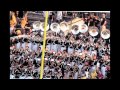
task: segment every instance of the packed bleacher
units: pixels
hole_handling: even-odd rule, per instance
[[[92,13],[86,12],[78,12],[58,11],[49,11],[48,24],[47,29],[46,42],[45,49],[44,66],[43,79],[111,79],[110,70],[110,23],[109,18],[105,17],[110,14],[108,13],[103,13],[95,12],[97,13],[90,12]],[[10,14],[10,79],[39,79],[40,77],[40,72],[41,60],[43,45],[44,24],[45,18],[45,11],[11,11]]]

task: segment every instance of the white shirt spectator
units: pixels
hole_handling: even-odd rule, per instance
[[[15,79],[14,75],[10,75],[10,79]]]
[[[25,50],[25,43],[22,43],[22,46]]]
[[[10,55],[10,61],[12,59],[13,55]]]
[[[90,73],[96,70],[96,67],[94,66],[92,66],[90,70]]]
[[[99,68],[100,67],[100,63],[98,61],[97,63],[97,68]]]
[[[69,47],[68,48],[68,53],[71,54],[73,53],[74,49]]]
[[[33,77],[28,76],[23,79],[33,79]]]
[[[49,44],[46,46],[49,52],[51,49],[51,44]]]
[[[51,45],[53,46],[52,48],[56,53],[57,51],[57,44],[53,44],[55,45]]]
[[[51,69],[49,70],[53,72],[54,72],[54,68],[53,68]]]
[[[38,64],[41,60],[41,58],[35,58],[35,59]]]
[[[78,53],[81,53],[82,52],[81,49],[78,49]]]
[[[31,51],[32,45],[32,43],[28,43],[28,46]]]
[[[57,11],[57,18],[55,19],[60,20],[62,19],[62,11]]]
[[[71,66],[74,66],[75,62],[71,62]]]
[[[17,60],[18,62],[21,58],[21,57],[20,55]]]
[[[101,69],[102,74],[105,79],[106,74],[105,70],[106,72],[106,67],[102,66]]]
[[[79,68],[79,73],[80,73],[83,66],[84,65],[80,65],[78,66]]]
[[[69,72],[67,73],[66,74],[66,78],[69,79],[70,72]]]
[[[41,51],[43,46],[44,45],[40,45]]]
[[[74,75],[74,79],[77,79],[78,75],[78,73],[77,71]]]
[[[81,52],[84,50],[82,46],[81,48]]]
[[[46,72],[48,70],[48,66],[47,65],[44,69]]]
[[[33,44],[33,50],[37,51],[37,44]]]
[[[89,78],[89,74],[88,76],[89,72],[87,71],[85,71],[86,78]]]
[[[15,27],[10,27],[10,34],[11,34],[14,28]]]
[[[25,76],[20,76],[19,79],[25,79]]]
[[[20,42],[16,44],[16,48],[19,49],[20,47]]]
[[[61,51],[64,51],[66,48],[67,47],[61,47]]]
[[[98,54],[97,53],[95,49],[93,52],[92,50],[92,55],[96,54],[94,55]]]
[[[63,11],[63,14],[67,14],[67,11]]]
[[[39,74],[40,70],[40,66],[39,68],[37,68]]]

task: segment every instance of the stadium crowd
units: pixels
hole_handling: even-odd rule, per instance
[[[99,33],[96,37],[91,36],[88,32],[86,33],[79,33],[75,35],[71,32],[70,32],[66,35],[61,31],[57,34],[49,29],[47,32],[46,48],[44,61],[44,68],[43,79],[109,79],[111,78],[110,73],[110,39],[103,39]],[[28,13],[28,12],[25,11],[23,15],[21,16],[19,12],[10,11],[10,16],[11,14],[10,23],[10,79],[39,79],[40,75],[41,58],[42,52],[43,38],[42,31],[40,30],[36,31],[32,31],[33,27],[32,26],[29,22],[27,17]],[[102,15],[101,13],[102,17],[98,17],[95,13],[91,13],[90,15],[84,16],[82,17],[85,22],[86,26],[95,26],[100,30],[102,26],[106,27],[108,23],[104,12]],[[56,12],[50,12],[49,15],[49,21],[48,19],[49,24],[55,22],[59,23],[63,21],[68,21],[76,17],[79,17],[79,13],[75,12],[70,12],[71,16],[67,18],[68,13],[66,11],[60,12],[62,11],[58,11]],[[27,35],[27,37],[16,37],[19,35]],[[44,13],[43,11],[43,15],[44,17]]]

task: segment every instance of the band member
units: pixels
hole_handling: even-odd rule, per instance
[[[27,21],[27,13],[26,13],[21,21],[21,27],[23,30],[28,22]]]
[[[66,49],[66,47],[64,42],[61,42],[61,51],[67,50]]]
[[[23,37],[22,42],[22,46],[24,50],[25,48],[25,40],[24,42],[25,39]]]
[[[75,51],[74,50],[72,43],[69,42],[68,51],[69,54],[71,54]]]
[[[16,44],[16,48],[19,49],[20,49],[20,40],[18,40],[18,42]]]
[[[88,20],[88,26],[94,26],[95,25],[94,20],[95,22],[94,13],[92,13],[91,12],[90,17]]]
[[[77,12],[73,12],[73,18],[76,18],[77,16]]]
[[[23,15],[23,11],[19,11],[18,16],[19,18],[23,18],[24,14]]]
[[[29,39],[28,41],[28,46],[31,51],[32,49],[32,43]]]
[[[95,16],[95,26],[99,28],[100,30],[100,21],[98,16]]]
[[[46,48],[49,50],[47,51],[51,51],[51,40],[49,39],[47,39],[47,43],[46,46],[47,44]]]
[[[101,27],[102,31],[104,29],[106,29],[107,22],[106,17],[105,13],[104,15],[103,13],[102,16],[100,23],[101,21]]]
[[[63,18],[63,16],[62,11],[57,11],[57,17],[56,18],[59,23]]]

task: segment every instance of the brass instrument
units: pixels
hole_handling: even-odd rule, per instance
[[[101,32],[101,36],[103,39],[107,39],[110,38],[110,30],[106,29],[103,29]]]
[[[40,28],[43,32],[44,30],[44,25],[45,25],[43,21],[40,25]],[[48,23],[46,30],[47,32],[49,29],[49,25]]]
[[[64,21],[60,23],[60,29],[64,32],[69,29],[69,27],[67,23],[67,22]]]
[[[80,26],[76,25],[72,25],[71,30],[72,33],[76,35],[77,34],[80,32]]]
[[[68,24],[70,28],[69,32],[72,32],[74,34],[78,34],[80,31],[81,25],[85,24],[84,23],[84,21],[80,18],[76,17],[76,18],[68,22]]]
[[[89,34],[92,36],[97,36],[99,32],[98,33],[98,28],[94,26],[93,27],[89,27]]]
[[[57,23],[52,23],[50,27],[50,29],[54,32],[59,33],[60,31],[60,25]]]
[[[86,33],[88,30],[88,26],[85,24],[81,24],[80,27],[80,32],[82,33]]]
[[[64,21],[60,23],[60,31],[61,29],[64,33],[64,35],[67,35],[68,34],[69,26],[67,22]]]
[[[33,24],[33,31],[40,30],[41,28],[41,22],[39,21],[35,21]]]

